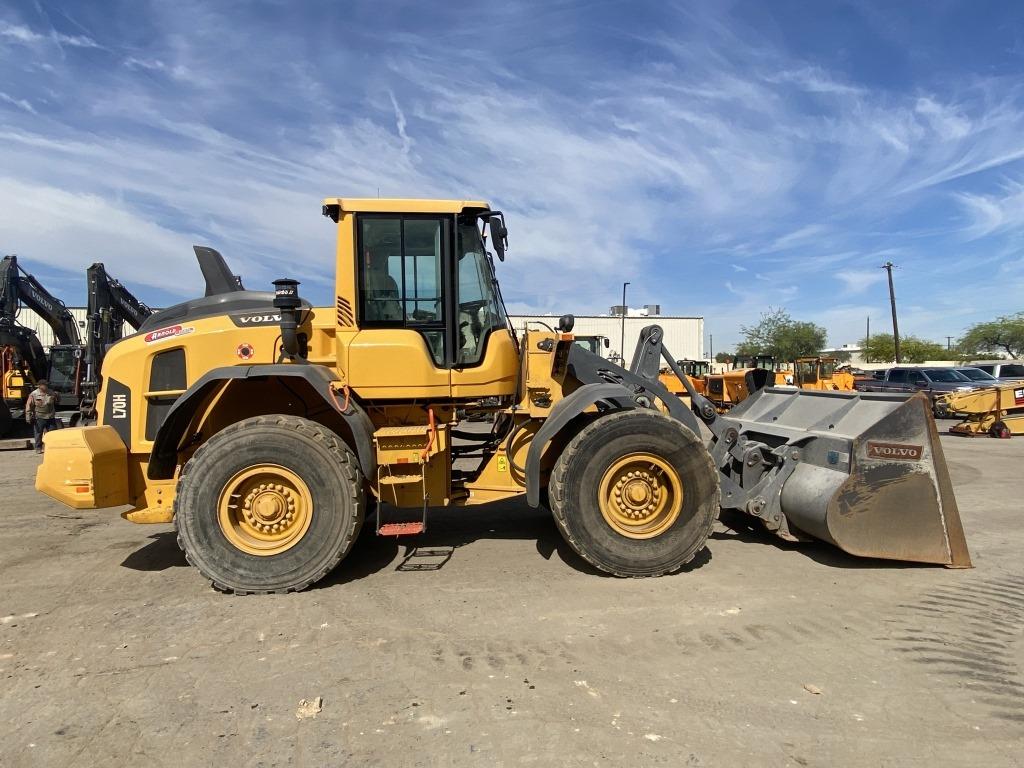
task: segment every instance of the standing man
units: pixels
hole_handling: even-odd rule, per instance
[[[33,425],[34,431],[36,453],[42,453],[43,447],[43,435],[50,430],[58,428],[56,417],[56,395],[48,390],[48,382],[44,379],[37,382],[37,388],[30,393],[26,405],[26,421]]]

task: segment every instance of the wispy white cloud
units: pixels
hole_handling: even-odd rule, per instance
[[[194,293],[198,279],[187,283],[171,277],[194,272],[189,235],[163,228],[126,206],[93,194],[72,193],[52,187],[26,183],[16,178],[0,177],[0,226],[6,246],[26,256],[21,244],[28,246],[26,264],[42,263],[82,275],[84,284],[84,269],[91,261],[98,260],[113,265],[119,278],[134,285],[162,288],[173,294],[186,295]]]
[[[28,45],[35,45],[49,41],[61,46],[67,46],[79,48],[103,48],[100,44],[87,35],[69,35],[53,30],[46,34],[37,32],[25,26],[0,21],[0,38],[13,42]]]
[[[969,222],[963,233],[970,239],[978,239],[1003,231],[1024,229],[1024,182],[1017,180],[1003,182],[998,192],[989,194],[962,192],[955,195],[968,218]]]
[[[187,80],[189,76],[188,68],[180,64],[170,65],[159,59],[150,59],[140,58],[133,56],[128,56],[123,62],[125,67],[134,70],[143,70],[162,73],[179,80]]]
[[[846,293],[851,294],[863,293],[868,288],[882,281],[885,276],[879,269],[869,270],[854,270],[849,269],[836,272],[836,277],[844,284]]]
[[[396,130],[402,142],[402,154],[407,156],[413,143],[407,133],[407,123],[405,115],[400,107],[393,91],[389,89],[388,93],[395,115]]]
[[[941,104],[931,97],[922,97],[917,100],[915,111],[920,115],[924,116],[935,130],[937,135],[941,140],[954,141],[962,139],[971,132],[972,125],[970,120],[964,116],[962,112],[953,105]]]
[[[28,100],[15,98],[4,92],[0,91],[0,101],[11,105],[31,114],[36,114],[36,110]]]
[[[781,71],[765,77],[771,83],[790,83],[809,93],[820,94],[828,94],[841,96],[862,95],[868,92],[866,88],[838,81],[835,77],[819,66],[809,65],[796,69]]]
[[[767,250],[781,251],[789,249],[799,245],[803,245],[815,240],[825,232],[825,227],[820,224],[809,224],[787,233],[777,238],[768,246]]]

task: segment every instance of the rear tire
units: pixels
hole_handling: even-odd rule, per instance
[[[598,569],[622,577],[658,576],[679,570],[704,546],[719,511],[719,476],[705,446],[692,431],[680,423],[654,411],[636,410],[615,413],[595,420],[571,440],[557,460],[549,482],[551,508],[560,532],[573,550]]]
[[[364,488],[355,456],[339,437],[316,422],[293,416],[275,415],[249,418],[220,431],[201,446],[182,469],[175,501],[175,522],[179,544],[192,564],[218,589],[239,594],[301,591],[325,576],[348,553],[363,523],[365,504]]]

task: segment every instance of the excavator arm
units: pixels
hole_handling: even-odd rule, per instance
[[[62,302],[47,291],[36,278],[17,265],[16,255],[4,256],[3,265],[0,269],[0,280],[3,284],[0,288],[0,294],[4,295],[3,316],[14,319],[19,305],[26,306],[40,316],[52,328],[57,345],[80,345],[81,341],[78,327],[73,315]]]
[[[98,389],[98,380],[100,368],[107,346],[121,339],[125,322],[137,331],[154,311],[139,300],[118,281],[110,276],[102,263],[94,263],[87,270],[88,307],[87,312],[87,326],[85,342],[86,389]]]
[[[83,414],[88,418],[94,415],[95,401],[99,388],[99,377],[102,363],[107,347],[123,337],[123,327],[125,323],[137,331],[154,311],[138,299],[118,281],[110,276],[102,263],[94,263],[87,270],[87,324],[84,347],[85,370]]]
[[[12,325],[14,324],[18,308],[16,279],[18,272],[16,257],[12,255],[7,255],[0,262],[0,322]]]
[[[147,305],[140,301],[118,281],[110,276],[102,263],[95,263],[87,269],[88,295],[88,314],[90,319],[107,312],[110,318],[112,341],[121,338],[121,324],[115,321],[127,322],[136,331],[153,312]]]

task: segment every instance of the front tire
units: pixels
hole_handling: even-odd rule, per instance
[[[218,589],[242,594],[300,591],[322,578],[347,554],[361,529],[365,508],[365,493],[354,454],[337,435],[317,423],[299,417],[276,415],[250,418],[229,426],[204,443],[182,469],[175,501],[175,521],[179,544],[189,561]]]
[[[569,442],[554,466],[549,485],[551,508],[560,531],[572,548],[593,566],[617,576],[634,577],[663,575],[681,569],[705,544],[719,511],[719,476],[703,443],[688,427],[655,411],[635,410],[619,412],[595,420]]]

